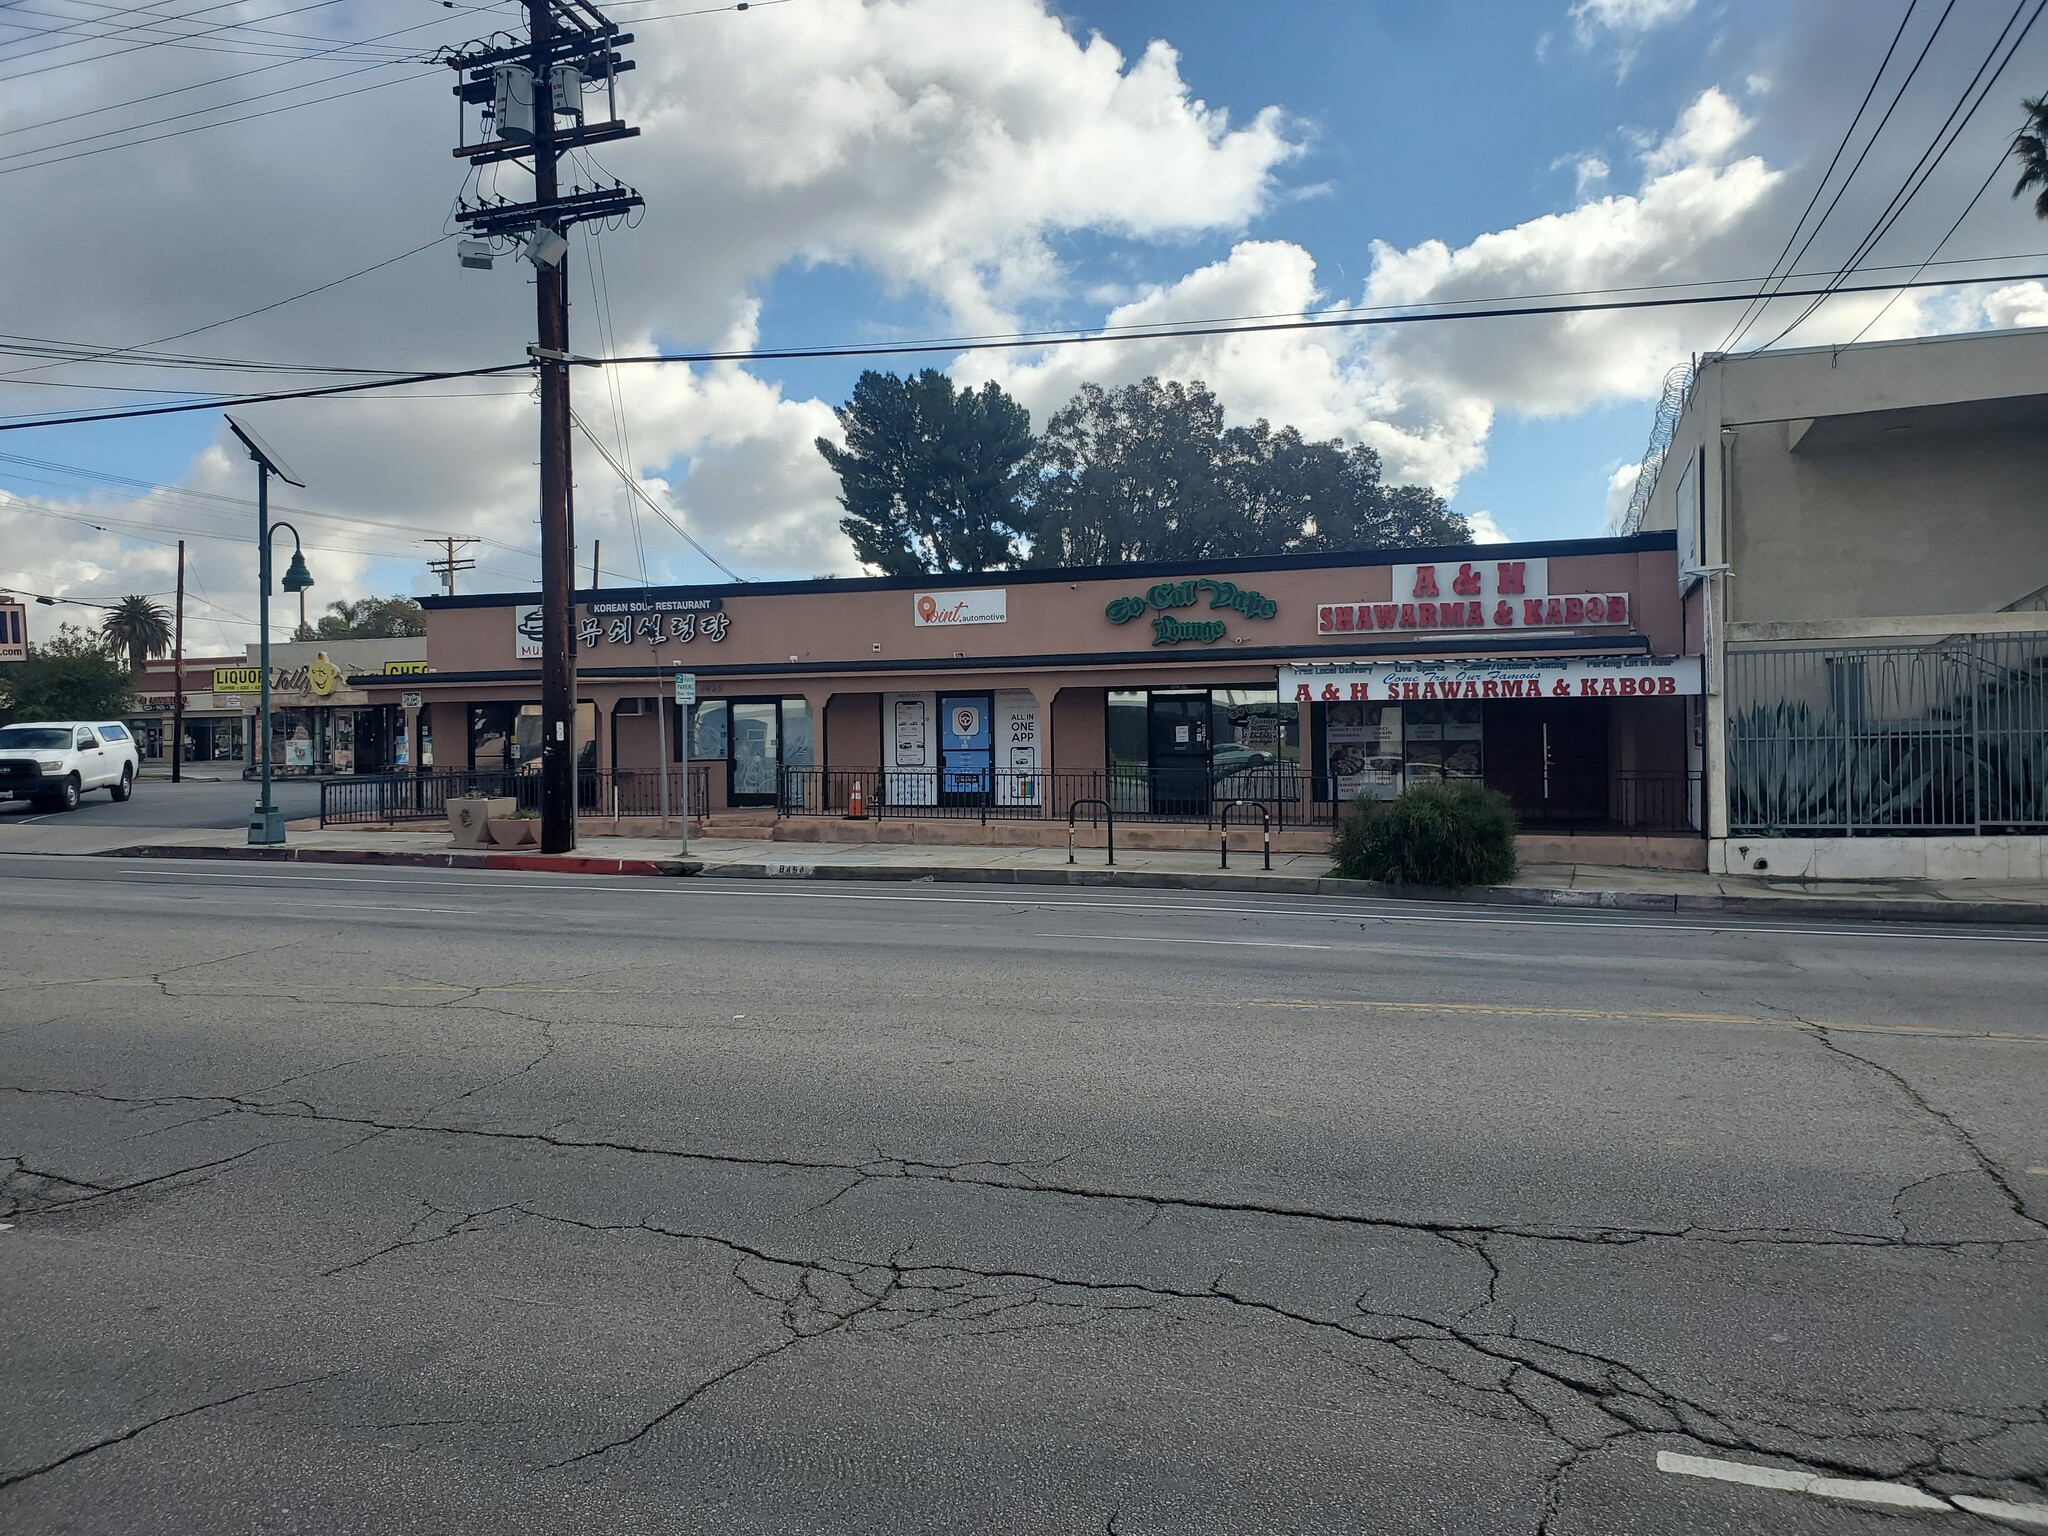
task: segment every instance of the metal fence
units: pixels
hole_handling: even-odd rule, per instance
[[[1728,782],[1730,831],[1738,835],[1988,835],[2048,832],[2048,635],[1955,636],[1927,643],[1793,648],[1731,648],[1727,657]]]
[[[476,795],[513,799],[521,810],[539,810],[540,788],[538,774],[531,771],[464,770],[434,773],[345,778],[324,782],[321,787],[321,822],[322,826],[443,821],[449,799]],[[578,815],[587,818],[657,818],[660,814],[661,774],[655,770],[600,773],[586,770],[578,773]],[[709,806],[710,774],[708,767],[693,767],[691,772],[689,805],[694,816],[702,816]],[[667,771],[670,814],[679,816],[682,806],[682,768],[676,767]]]
[[[1703,775],[1696,772],[1614,771],[1582,775],[1565,775],[1538,767],[1527,769],[1488,769],[1486,784],[1508,795],[1523,829],[1555,832],[1636,835],[1699,834],[1703,827]]]
[[[1052,772],[789,768],[782,771],[778,809],[783,816],[847,816],[858,785],[865,815],[878,818],[930,818],[987,821],[1064,819],[1072,806],[1092,800],[1109,804],[1118,820],[1216,824],[1225,807],[1237,801],[1265,805],[1275,827],[1333,824],[1336,807],[1328,797],[1327,779],[1297,770],[1262,766],[1217,774],[1199,763],[1191,768],[1132,768]]]

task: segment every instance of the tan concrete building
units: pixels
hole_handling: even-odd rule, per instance
[[[1641,526],[1675,533],[1682,583],[1703,603],[1708,626],[1709,860],[1716,870],[1824,877],[2042,877],[2048,805],[2048,330],[2035,329],[1704,359],[1697,368],[1645,507]]]
[[[1614,856],[1697,864],[1703,798],[1686,754],[1698,735],[1699,629],[1679,597],[1672,533],[1615,539],[1149,566],[585,592],[577,596],[578,727],[586,832],[645,825],[665,762],[679,801],[681,763],[690,762],[693,809],[717,820],[778,823],[777,836],[877,836],[876,825],[935,819],[1015,838],[1106,802],[1123,822],[1208,828],[1234,800],[1288,830],[1325,828],[1343,800],[1445,775],[1479,777],[1512,795],[1531,829],[1614,838]],[[399,706],[410,760],[444,774],[522,776],[538,768],[539,598],[531,593],[428,598],[427,674],[401,679],[351,677],[370,702]],[[675,673],[694,675],[698,703],[685,712],[672,702]]]

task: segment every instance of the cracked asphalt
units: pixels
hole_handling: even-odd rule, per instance
[[[0,1444],[0,1529],[33,1532],[987,1532],[1904,1533],[2028,1528],[1960,1508],[1910,1511],[1660,1473],[1659,1451],[2048,1506],[2047,932],[1548,912],[1191,892],[616,879],[15,857],[0,868]]]

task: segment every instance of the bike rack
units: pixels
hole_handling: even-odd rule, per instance
[[[1221,868],[1228,869],[1228,835],[1231,811],[1241,808],[1255,810],[1260,814],[1263,828],[1263,866],[1266,871],[1271,871],[1271,813],[1263,803],[1255,801],[1234,800],[1223,808],[1219,841],[1221,857]]]
[[[1087,798],[1073,801],[1070,805],[1068,821],[1069,825],[1067,844],[1068,864],[1075,865],[1074,840],[1077,811],[1084,806],[1100,806],[1105,818],[1107,829],[1107,865],[1114,866],[1114,809],[1106,799]]]

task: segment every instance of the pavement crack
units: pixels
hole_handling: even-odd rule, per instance
[[[116,1445],[124,1443],[167,1423],[225,1407],[254,1398],[316,1384],[337,1377],[341,1372],[324,1372],[268,1386],[248,1389],[170,1412],[81,1446],[42,1464],[0,1475],[0,1490],[10,1488],[54,1471]]]
[[[1888,1080],[1913,1107],[1945,1129],[1953,1141],[1964,1151],[2020,1222],[2048,1234],[2048,1222],[2029,1211],[2023,1198],[1994,1161],[1981,1148],[1973,1135],[1952,1115],[1934,1105],[1902,1073],[1843,1045],[1828,1026],[1802,1019],[1827,1050]],[[1908,1186],[1892,1203],[1895,1220],[1898,1200],[1914,1186]]]

